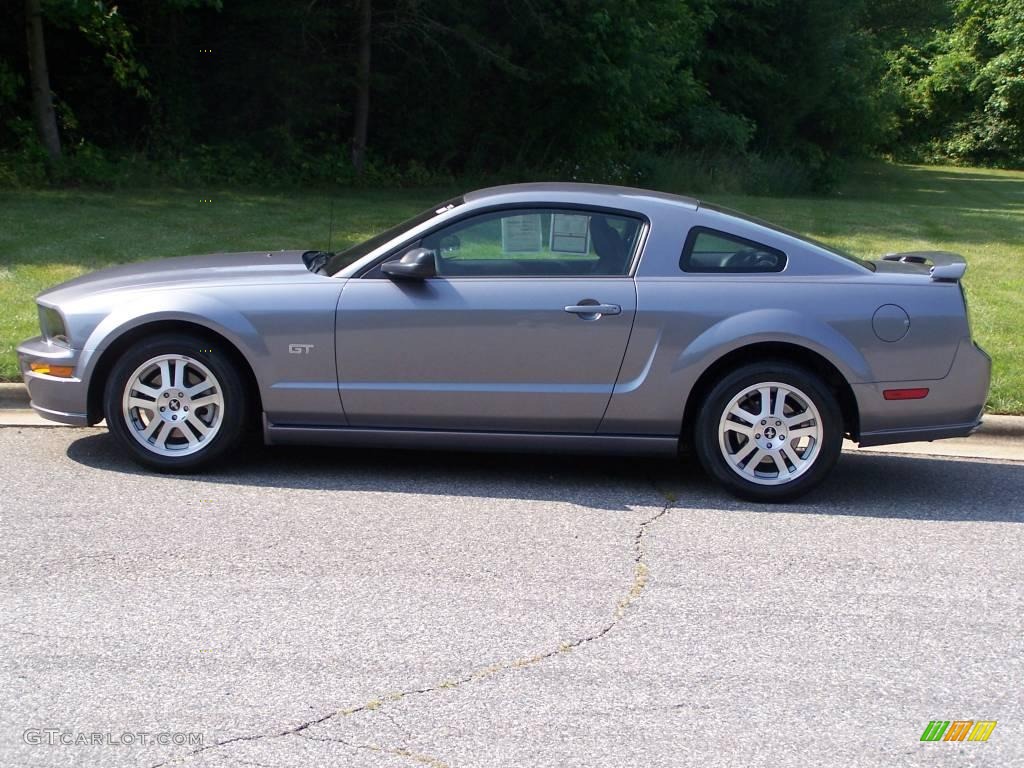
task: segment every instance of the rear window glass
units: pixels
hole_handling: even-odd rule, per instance
[[[874,264],[842,249],[827,244],[810,237],[746,214],[718,205],[702,202],[699,207],[721,213],[759,225],[802,241],[873,271],[876,269]]]
[[[680,267],[684,272],[703,273],[770,273],[783,271],[787,261],[786,253],[778,249],[727,233],[702,227],[694,227],[688,234],[680,261]]]

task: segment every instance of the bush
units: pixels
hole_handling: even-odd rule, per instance
[[[802,158],[794,155],[765,155],[737,150],[678,151],[670,154],[639,153],[632,156],[614,153],[585,160],[560,160],[545,168],[509,165],[494,173],[463,172],[457,179],[449,170],[429,168],[413,159],[401,166],[370,155],[362,175],[354,174],[347,145],[340,144],[318,153],[300,145],[282,145],[268,157],[241,143],[199,145],[186,152],[158,151],[150,155],[136,153],[115,155],[83,140],[67,148],[61,162],[50,166],[29,124],[17,150],[0,154],[0,187],[78,186],[109,188],[161,186],[256,186],[453,187],[473,187],[528,180],[552,180],[604,183],[646,187],[681,193],[698,194],[714,193],[788,196],[827,191],[835,184],[841,168],[835,160],[826,161],[821,154]]]
[[[368,159],[362,175],[357,175],[352,166],[347,146],[341,145],[327,152],[315,153],[300,147],[294,147],[269,157],[239,143],[197,146],[187,153],[160,151],[151,156],[139,153],[111,154],[92,144],[82,141],[65,149],[61,161],[50,165],[29,124],[18,149],[0,153],[0,187],[17,188],[53,186],[79,186],[109,188],[163,185],[191,186],[351,186],[386,187],[450,186],[455,182],[448,171],[430,169],[414,160],[399,166],[374,157]]]
[[[826,162],[801,159],[791,155],[764,156],[754,153],[682,152],[668,155],[642,154],[634,160],[636,183],[646,187],[683,194],[741,194],[767,196],[791,196],[828,191],[834,187],[841,169],[836,160]]]
[[[15,137],[14,148],[0,153],[0,186],[19,188],[43,186],[47,180],[47,157],[45,151],[36,139],[35,131],[30,121],[20,118],[16,118],[7,122],[7,127]]]

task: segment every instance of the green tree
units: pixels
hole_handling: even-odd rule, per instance
[[[951,25],[935,29],[931,37],[922,43],[904,45],[892,55],[889,76],[901,93],[901,140],[924,148],[928,155],[965,161],[1015,165],[1024,164],[1024,0],[958,0],[952,6]]]
[[[32,112],[38,137],[52,163],[61,158],[61,146],[51,88],[43,29],[43,16],[40,0],[26,0],[25,9],[29,78],[32,103]]]
[[[877,86],[884,62],[864,30],[867,7],[864,0],[722,0],[713,6],[714,20],[707,35],[696,76],[707,85],[711,98],[729,114],[744,116],[754,127],[753,146],[761,151],[794,153],[812,160],[831,153],[856,153],[870,148],[879,140],[884,122]]]
[[[494,169],[506,163],[531,168],[599,163],[623,152],[673,140],[672,115],[705,96],[692,75],[703,29],[702,4],[664,0],[534,0],[528,3],[467,3],[460,0],[403,1],[376,15],[381,18],[376,86],[380,106],[375,111],[375,136],[398,157],[417,157],[458,167]]]

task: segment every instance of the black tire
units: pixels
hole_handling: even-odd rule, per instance
[[[166,333],[143,339],[131,346],[114,364],[106,383],[103,402],[106,421],[109,431],[134,461],[148,468],[165,473],[187,473],[211,466],[241,444],[251,426],[248,392],[234,356],[208,339],[183,333]],[[182,455],[163,455],[142,444],[141,437],[137,438],[140,411],[135,411],[135,416],[126,416],[123,407],[125,391],[136,371],[147,362],[165,355],[182,356],[205,366],[219,384],[218,391],[224,406],[215,406],[219,415],[218,428],[207,440],[194,428],[189,427],[189,433],[199,446],[193,452]],[[165,428],[172,434],[166,443],[185,441],[185,413],[181,412],[182,421],[165,427],[157,426],[157,432]],[[214,412],[212,406],[208,412],[201,406],[193,410],[192,416]],[[195,377],[198,368],[186,367],[186,374]]]
[[[841,410],[834,394],[817,374],[784,361],[765,361],[742,366],[725,375],[711,390],[703,401],[695,425],[694,446],[701,464],[707,472],[733,494],[747,500],[772,503],[793,500],[807,493],[823,481],[833,468],[840,454],[844,430]],[[820,440],[814,440],[815,448],[802,454],[792,450],[782,459],[786,469],[780,469],[776,459],[767,455],[757,467],[768,467],[759,480],[749,479],[744,467],[734,468],[734,461],[741,461],[744,455],[757,456],[759,446],[766,448],[773,444],[761,445],[758,441],[773,439],[776,434],[771,418],[755,421],[751,429],[768,429],[763,433],[756,433],[757,440],[748,445],[745,441],[754,439],[726,430],[726,437],[720,437],[723,417],[735,398],[756,385],[773,381],[793,388],[798,393],[783,398],[784,405],[800,402],[799,394],[805,396],[820,415]],[[772,408],[778,399],[778,389],[770,391],[769,399]],[[751,401],[759,405],[763,398],[752,394]],[[798,458],[801,464],[799,469],[788,457]],[[781,444],[791,442],[784,440],[774,445],[777,451]],[[730,453],[728,449],[737,444],[741,446]],[[792,479],[785,479],[796,472]],[[808,463],[803,465],[805,455]]]

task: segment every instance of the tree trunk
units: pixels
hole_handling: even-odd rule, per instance
[[[360,19],[358,45],[357,93],[352,146],[352,162],[357,174],[362,174],[365,163],[369,109],[370,85],[371,29],[372,0],[360,0]]]
[[[49,79],[45,46],[43,34],[41,4],[40,0],[26,0],[26,28],[28,48],[30,82],[34,119],[39,139],[52,162],[61,158],[61,147]]]

